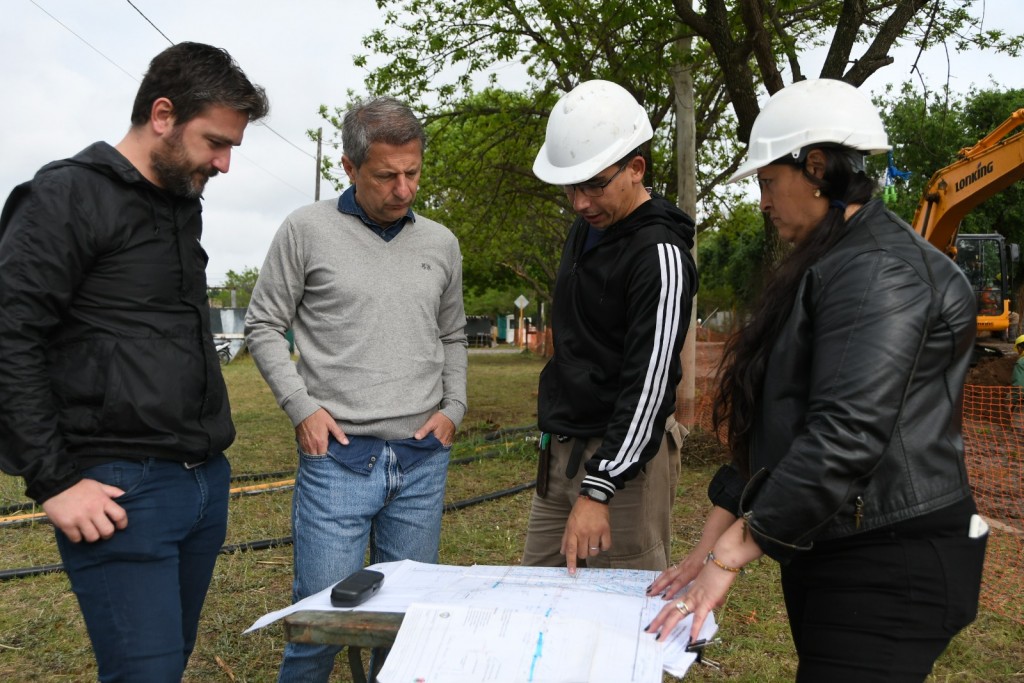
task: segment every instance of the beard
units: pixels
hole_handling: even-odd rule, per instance
[[[201,196],[208,179],[218,174],[217,170],[211,167],[195,166],[182,141],[182,129],[178,128],[170,134],[161,147],[152,151],[150,159],[154,173],[161,187],[175,195],[195,199]]]

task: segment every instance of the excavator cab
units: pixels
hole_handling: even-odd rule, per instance
[[[998,234],[958,234],[955,240],[956,262],[969,280],[976,296],[978,315],[978,332],[989,332],[993,336],[1005,336],[1009,329],[1009,318],[1012,287],[1012,265],[1019,260],[1019,245],[1007,244],[1003,236]]]

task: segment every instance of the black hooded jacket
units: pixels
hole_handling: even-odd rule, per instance
[[[74,157],[42,167],[33,180],[15,188],[0,215],[0,465],[5,472],[25,478],[27,495],[40,503],[80,481],[82,466],[114,458],[159,458],[185,462],[198,462],[229,447],[235,437],[226,392],[210,330],[205,271],[207,256],[199,242],[202,226],[200,201],[170,195],[149,182],[119,152],[106,143],[95,143]]]
[[[693,220],[665,199],[655,196],[622,220],[606,229],[601,241],[584,253],[589,226],[580,218],[573,223],[565,245],[555,286],[552,321],[555,354],[541,373],[538,401],[538,423],[543,432],[576,437],[603,437],[603,444],[585,465],[587,472],[583,485],[597,487],[612,495],[637,473],[658,452],[667,417],[675,411],[675,391],[682,374],[679,356],[687,331],[698,283],[697,270],[690,253],[695,235]]]

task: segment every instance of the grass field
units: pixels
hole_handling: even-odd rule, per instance
[[[201,623],[199,641],[184,680],[191,682],[273,682],[285,640],[279,624],[248,635],[240,635],[256,618],[290,603],[291,547],[221,555]],[[470,409],[453,450],[453,459],[487,452],[495,457],[452,466],[446,499],[457,501],[528,482],[535,477],[534,430],[513,430],[534,425],[537,376],[543,361],[525,354],[475,353],[470,356],[469,383]],[[84,626],[63,573],[0,581],[0,681],[95,681],[95,671]],[[706,654],[721,664],[721,669],[694,666],[686,680],[755,682],[792,680],[796,665],[773,561],[757,562],[736,586],[718,615],[723,643]],[[293,431],[251,362],[243,357],[225,367],[239,437],[229,453],[235,475],[263,473],[295,471]],[[444,515],[440,560],[447,564],[518,564],[532,492],[527,491]],[[956,638],[939,662],[930,681],[987,682],[1024,680],[1024,626],[983,609],[976,622]],[[675,553],[677,557],[697,538],[708,505],[705,488],[721,457],[721,449],[712,439],[695,433],[687,442],[675,511]],[[227,544],[236,544],[288,536],[290,496],[289,490],[232,498]],[[49,525],[38,523],[28,526],[0,526],[1,569],[33,567],[59,562]],[[0,480],[0,506],[23,501],[20,481],[4,476]],[[333,681],[350,681],[345,666],[339,661]],[[510,430],[498,439],[484,438],[499,430]]]

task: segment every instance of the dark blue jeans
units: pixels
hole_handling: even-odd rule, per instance
[[[138,461],[122,460],[85,469],[82,475],[126,491],[116,502],[127,511],[127,527],[109,539],[91,543],[71,543],[61,531],[55,532],[60,554],[81,608],[98,664],[100,682],[179,683],[195,643],[200,613],[226,532],[230,465],[222,454],[202,465],[188,470],[182,464],[152,458]]]
[[[987,537],[971,538],[965,536],[922,538],[888,535],[816,543],[812,551],[801,553],[782,569],[782,583],[791,629],[799,659],[797,682],[860,683],[883,682],[888,683],[925,681],[935,661],[956,633],[976,617]]]

